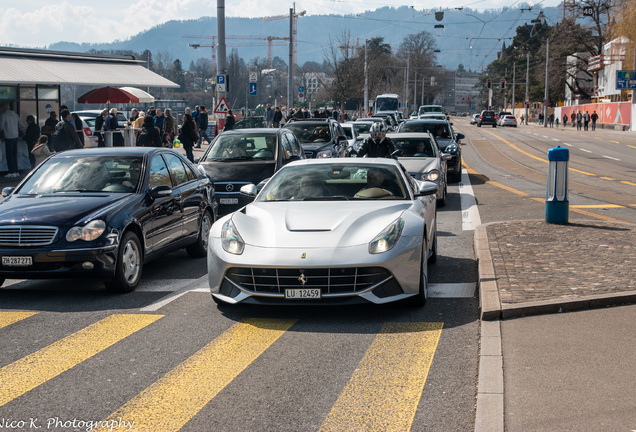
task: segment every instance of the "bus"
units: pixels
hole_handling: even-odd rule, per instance
[[[377,95],[374,105],[374,113],[385,111],[389,111],[394,112],[401,110],[401,105],[398,94],[383,94],[378,96]]]

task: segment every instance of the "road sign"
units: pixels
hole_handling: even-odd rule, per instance
[[[305,89],[304,86],[299,86],[298,89],[299,92],[302,93],[306,90]]]
[[[592,17],[594,16],[594,8],[591,6],[587,6],[583,7],[583,16],[587,16]]]
[[[636,71],[631,70],[627,71],[621,71],[617,71],[616,88],[617,90],[630,89],[636,89]]]
[[[250,82],[249,87],[249,92],[250,96],[256,96],[257,94],[257,83],[255,82]]]
[[[250,83],[254,83],[257,82],[257,72],[249,72],[249,79]]]
[[[225,98],[223,97],[222,97],[217,105],[214,110],[214,113],[223,114],[227,113],[229,109],[228,105]]]
[[[298,96],[301,100],[302,99],[304,98],[304,93],[302,92],[300,92]]]
[[[219,92],[226,92],[226,76],[224,75],[217,75],[216,82],[216,91]]]

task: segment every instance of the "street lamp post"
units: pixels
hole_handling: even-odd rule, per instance
[[[544,105],[543,113],[543,117],[544,127],[547,127],[548,97],[549,99],[548,90],[548,81],[549,59],[549,39],[547,39],[546,44],[546,63],[545,82]]]

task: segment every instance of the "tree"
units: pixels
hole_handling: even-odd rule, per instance
[[[636,69],[636,49],[635,45],[636,41],[636,5],[633,0],[617,0],[616,5],[616,13],[614,14],[615,20],[612,21],[608,29],[611,39],[622,37],[627,38],[624,64]]]
[[[343,32],[339,37],[335,44],[332,42],[326,53],[326,59],[330,73],[333,78],[331,83],[321,82],[333,100],[341,105],[348,99],[353,98],[360,97],[364,81],[363,74],[363,68],[360,68],[360,59],[356,57],[355,47],[350,32]]]

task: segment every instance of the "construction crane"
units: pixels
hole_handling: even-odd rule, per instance
[[[288,41],[290,37],[264,36],[240,35],[225,35],[226,39],[235,39],[258,40],[267,40],[268,52],[268,63],[270,68],[272,64],[273,54],[273,46],[284,46],[287,44],[283,42],[273,42],[276,41]],[[212,54],[213,62],[215,62],[215,48],[214,48],[216,36],[206,35],[188,35],[183,38],[212,39]],[[233,44],[228,44],[227,46],[237,47],[258,46],[263,46],[266,44],[252,43],[237,43]],[[195,48],[201,47],[201,45],[195,44],[188,44]],[[208,48],[208,45],[204,46]]]
[[[295,3],[293,4],[292,23],[292,65],[297,65],[297,17],[306,15],[306,11],[296,13]],[[281,19],[285,19],[289,18],[289,15],[280,15],[276,16],[264,17],[262,21],[269,21]]]

